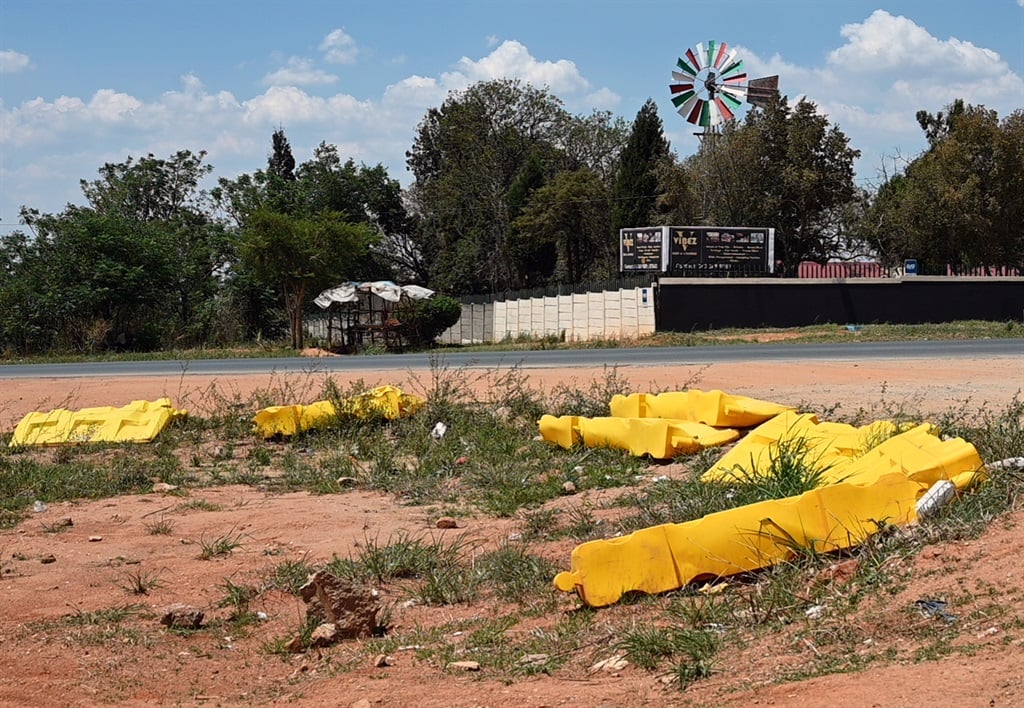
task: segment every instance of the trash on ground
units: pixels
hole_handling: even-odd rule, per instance
[[[334,425],[341,416],[352,416],[363,419],[381,418],[391,420],[413,414],[425,404],[423,398],[405,393],[395,386],[383,385],[344,399],[336,403],[328,400],[320,401],[307,405],[288,405],[268,407],[257,412],[254,418],[254,429],[266,439],[279,435],[289,437],[308,430],[329,428]]]
[[[174,420],[186,416],[188,411],[174,409],[169,398],[161,398],[154,401],[138,400],[122,407],[94,407],[77,410],[57,409],[46,412],[30,412],[23,417],[16,427],[9,446],[52,445],[104,442],[150,442]]]

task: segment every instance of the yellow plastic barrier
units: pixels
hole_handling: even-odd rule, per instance
[[[877,530],[880,524],[908,524],[916,519],[915,502],[928,488],[899,473],[889,473],[869,485],[845,483],[823,487],[792,498],[766,501],[720,512],[688,522],[655,526],[615,539],[592,541],[577,546],[571,554],[571,571],[557,574],[553,585],[563,592],[575,591],[588,606],[600,607],[615,603],[627,592],[662,593],[698,580],[708,580],[763,568],[793,558],[800,547],[824,553],[858,545]]]
[[[616,539],[593,541],[579,545],[572,553],[572,570],[557,575],[553,584],[562,591],[576,591],[587,605],[602,606],[616,602],[627,591],[657,593],[672,590],[699,579],[711,579],[757,569],[792,558],[798,548],[827,552],[859,545],[882,524],[901,525],[916,521],[915,503],[938,480],[949,479],[959,490],[985,478],[985,470],[974,446],[959,438],[940,440],[929,425],[922,425],[888,439],[855,460],[849,456],[842,472],[845,479],[787,499],[765,501],[708,515],[689,522],[650,527]]]
[[[173,420],[186,415],[186,411],[174,409],[168,397],[152,401],[139,400],[122,407],[94,407],[77,410],[57,409],[47,412],[32,412],[25,415],[16,427],[9,446],[50,445],[102,442],[150,442]]]
[[[636,456],[648,455],[658,459],[668,459],[681,454],[690,454],[704,448],[722,445],[737,439],[740,433],[731,429],[717,429],[697,422],[682,420],[632,418],[563,416],[559,417],[544,415],[538,423],[542,438],[567,449],[581,442],[588,447],[606,447],[627,450]]]
[[[744,428],[759,424],[785,411],[792,410],[791,407],[747,397],[729,394],[717,389],[706,392],[692,389],[684,391],[655,394],[640,393],[613,396],[610,402],[611,415],[615,417],[638,418],[666,418],[700,422],[715,427],[735,427]]]
[[[402,392],[398,387],[384,385],[351,397],[340,402],[340,413],[332,401],[320,401],[307,405],[293,405],[268,407],[257,412],[254,418],[254,429],[266,439],[277,435],[292,436],[302,431],[325,428],[333,424],[339,415],[352,415],[364,419],[380,417],[390,420],[413,414],[426,403],[422,398]]]
[[[789,443],[803,456],[804,461],[823,472],[823,483],[841,481],[847,473],[846,467],[882,441],[897,434],[900,429],[890,421],[878,421],[859,427],[833,422],[819,422],[815,415],[786,411],[755,428],[702,475],[702,481],[742,481],[754,475],[764,474],[779,455],[781,445]],[[918,433],[927,434],[934,431],[930,426],[922,426]]]

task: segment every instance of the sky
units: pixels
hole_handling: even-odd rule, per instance
[[[215,179],[265,169],[274,129],[283,128],[298,162],[308,160],[321,141],[336,145],[342,157],[370,165],[383,164],[404,187],[413,181],[404,159],[426,110],[440,106],[450,93],[491,78],[515,78],[552,91],[574,115],[605,109],[631,121],[648,98],[654,99],[673,150],[682,158],[697,151],[695,128],[675,112],[668,87],[677,58],[699,43],[724,42],[737,49],[751,78],[776,74],[791,106],[801,97],[813,102],[862,154],[856,165],[858,183],[870,188],[923,150],[926,142],[914,116],[919,109],[937,113],[957,98],[996,110],[1001,118],[1024,105],[1024,0],[975,0],[969,3],[928,0],[630,0],[173,0],[0,0],[0,235],[17,228],[21,206],[57,214],[69,203],[85,205],[79,181],[97,179],[100,166],[150,154],[165,159],[180,150],[205,151]]]

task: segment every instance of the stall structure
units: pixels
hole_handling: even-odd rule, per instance
[[[327,337],[329,349],[352,352],[371,346],[379,345],[389,349],[400,349],[404,344],[401,327],[400,315],[403,301],[427,299],[434,295],[434,291],[415,285],[398,285],[390,281],[378,281],[356,282],[351,281],[323,291],[314,299],[314,303],[327,313]]]

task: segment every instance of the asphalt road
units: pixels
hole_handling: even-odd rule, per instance
[[[456,352],[302,358],[212,359],[0,365],[0,378],[79,378],[92,377],[214,375],[219,376],[300,372],[408,370],[429,368],[432,361],[453,368],[492,368],[518,366],[525,368],[563,368],[613,366],[697,365],[727,362],[787,361],[843,361],[1017,357],[1024,361],[1024,339],[992,339],[988,340],[884,342],[855,342],[835,344],[732,344],[719,346],[582,349],[509,352]]]

